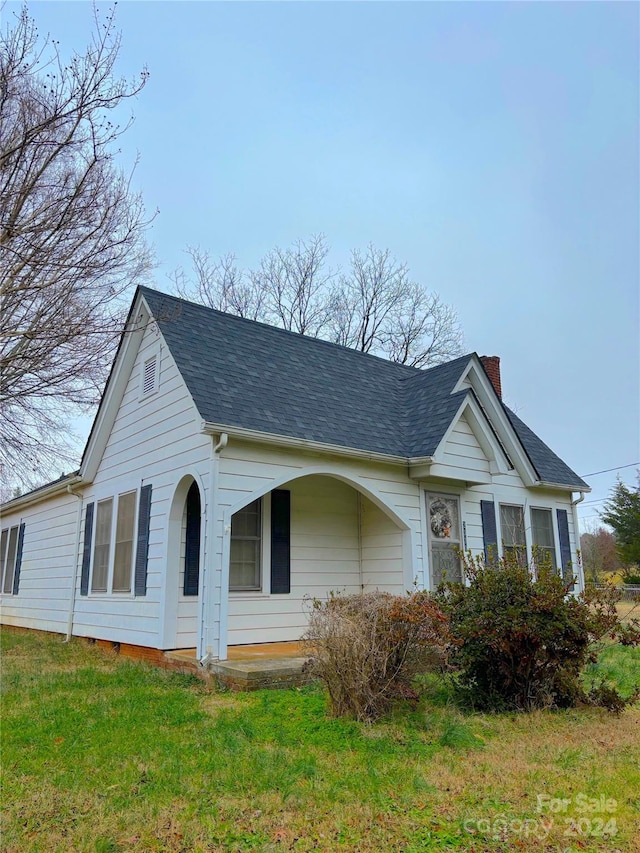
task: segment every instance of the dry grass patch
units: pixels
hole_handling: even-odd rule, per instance
[[[636,618],[640,619],[640,600],[635,602],[627,601],[621,601],[616,603],[616,610],[622,623],[628,623],[631,618]]]

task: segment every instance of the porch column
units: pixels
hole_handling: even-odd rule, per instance
[[[200,614],[199,638],[197,654],[199,659],[218,659],[221,654],[221,616],[224,609],[222,598],[224,592],[222,562],[222,543],[224,538],[223,521],[218,498],[219,465],[220,453],[226,446],[228,439],[227,434],[222,434],[216,442],[216,436],[212,437],[213,444],[209,476],[209,490],[206,520],[206,542],[202,602]],[[225,624],[224,652],[226,656],[226,626]]]

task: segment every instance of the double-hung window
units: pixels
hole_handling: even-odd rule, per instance
[[[543,562],[548,559],[554,570],[557,570],[555,539],[553,525],[552,513],[551,509],[537,508],[531,508],[532,542],[536,558],[539,562]]]
[[[501,535],[504,556],[514,555],[519,566],[527,566],[527,557],[524,513],[523,506],[500,504],[500,513]]]
[[[133,547],[135,528],[136,500],[137,492],[132,491],[118,495],[114,514],[114,497],[101,500],[97,502],[93,556],[93,566],[91,582],[91,593],[131,593],[132,584]]]
[[[261,589],[262,517],[262,500],[258,499],[232,515],[231,528],[229,588],[232,591],[256,591]]]

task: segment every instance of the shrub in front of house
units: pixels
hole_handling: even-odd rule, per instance
[[[450,640],[446,616],[426,592],[412,592],[403,597],[377,591],[352,595],[333,594],[326,600],[313,600],[308,628],[304,638],[312,655],[309,666],[310,673],[323,681],[328,691],[334,716],[350,716],[362,721],[377,719],[399,701],[416,701],[418,697],[412,686],[414,676],[440,666],[445,658]]]
[[[613,589],[602,590],[588,589],[578,597],[568,593],[570,587],[546,561],[537,559],[535,567],[520,566],[517,555],[507,555],[486,565],[483,559],[462,555],[467,583],[448,583],[441,585],[434,597],[449,620],[454,640],[450,661],[456,672],[456,682],[469,704],[478,709],[527,711],[548,707],[571,707],[581,703],[599,704],[619,713],[625,702],[616,690],[604,684],[594,685],[586,692],[580,676],[586,665],[597,661],[598,645],[605,637],[623,639],[629,643],[637,642],[637,629],[619,626],[615,604],[618,593]]]

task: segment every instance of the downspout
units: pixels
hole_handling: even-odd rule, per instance
[[[203,587],[202,604],[200,623],[200,644],[198,652],[200,664],[205,667],[215,658],[212,647],[208,639],[208,629],[207,620],[211,618],[214,605],[212,598],[215,587],[215,577],[213,577],[213,562],[216,551],[215,533],[216,517],[218,506],[218,481],[220,452],[228,445],[228,433],[221,433],[217,442],[213,448],[210,471],[210,503],[207,519],[207,547],[208,553],[205,562],[205,575]],[[220,637],[222,632],[223,620],[226,624],[226,606],[225,591],[221,589],[220,614]]]
[[[220,436],[219,440],[215,446],[214,445],[213,451],[214,455],[216,455],[227,446],[228,442],[228,434],[223,432]]]
[[[66,491],[75,497],[79,500],[77,518],[76,533],[75,542],[76,546],[75,551],[75,558],[70,595],[70,600],[66,636],[64,642],[69,642],[72,635],[78,574],[79,557],[80,549],[80,534],[83,500],[83,496],[74,492],[72,486],[68,485]]]
[[[577,506],[585,499],[585,492],[581,491],[579,498],[571,502],[574,530],[574,536],[576,551],[576,555],[579,550],[580,541],[579,530]],[[584,566],[580,558],[579,565],[579,573],[578,584],[580,591],[583,591],[585,587],[584,572]]]

